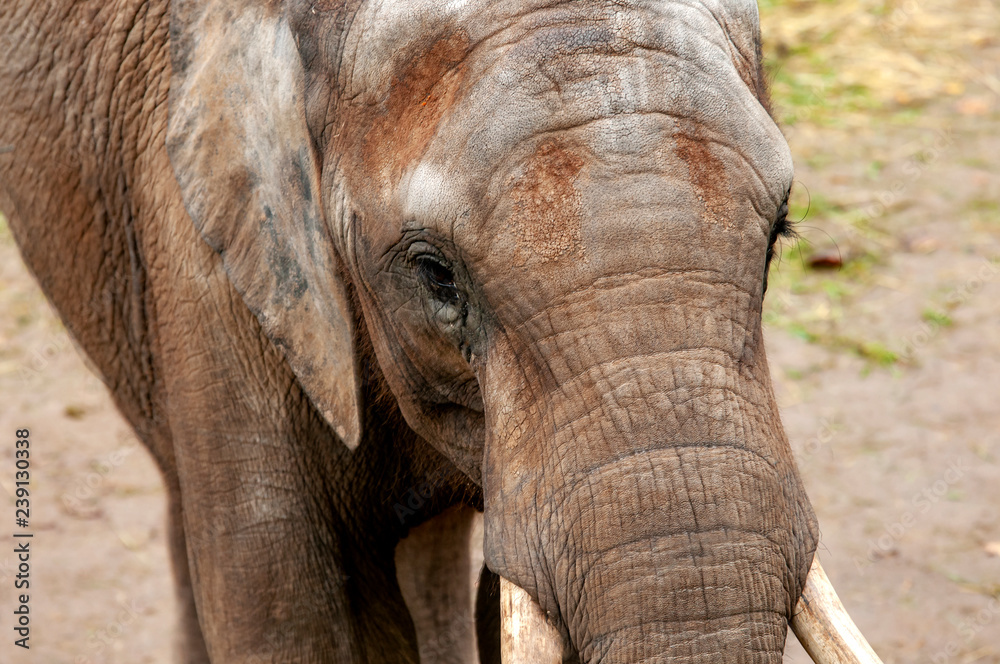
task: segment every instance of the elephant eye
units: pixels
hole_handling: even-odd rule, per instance
[[[416,261],[418,274],[421,280],[436,299],[444,303],[454,303],[461,299],[453,272],[433,256],[419,256]]]

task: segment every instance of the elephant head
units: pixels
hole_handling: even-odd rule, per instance
[[[485,510],[485,561],[538,617],[558,643],[553,656],[586,662],[777,661],[813,560],[818,530],[780,422],[763,349],[761,311],[772,248],[783,230],[793,172],[789,150],[769,111],[762,74],[757,10],[751,0],[549,3],[537,1],[262,2],[210,3],[174,0],[171,31],[173,73],[168,147],[189,214],[321,413],[350,448],[368,426],[357,349],[370,343],[389,389],[408,425],[481,487]]]

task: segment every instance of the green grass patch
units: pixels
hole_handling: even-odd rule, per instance
[[[885,165],[883,161],[879,160],[872,160],[867,166],[865,175],[870,180],[878,180]]]
[[[954,323],[953,319],[948,314],[931,308],[927,308],[922,313],[922,319],[927,322],[942,327],[951,327]]]
[[[976,197],[969,199],[965,206],[967,211],[975,213],[983,213],[1000,214],[1000,201],[994,198]]]
[[[819,342],[820,336],[811,332],[802,324],[797,322],[792,322],[787,329],[790,334],[795,337],[803,340],[809,343],[814,343]]]
[[[881,343],[873,341],[855,343],[854,350],[861,357],[872,361],[876,364],[882,367],[888,367],[897,363],[900,359],[898,354]]]
[[[984,158],[978,157],[965,157],[960,160],[960,164],[973,168],[984,170],[988,170],[992,168],[993,164]]]
[[[923,107],[908,107],[892,113],[889,119],[890,124],[898,126],[908,126],[914,124],[923,117],[924,111]]]
[[[805,376],[804,372],[798,369],[786,368],[784,371],[785,374],[789,379],[797,381],[802,380]]]
[[[837,281],[826,279],[821,282],[821,287],[824,293],[833,301],[839,302],[851,294],[852,290],[849,284],[843,281]]]

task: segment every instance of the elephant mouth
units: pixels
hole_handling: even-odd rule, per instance
[[[816,664],[882,664],[880,659],[857,628],[841,602],[818,560],[814,557],[803,592],[794,610],[790,623],[795,635]],[[506,579],[501,579],[501,655],[503,664],[561,664],[572,651],[540,606],[521,588]]]

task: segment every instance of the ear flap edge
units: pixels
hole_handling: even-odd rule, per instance
[[[352,450],[360,443],[361,427],[358,362],[354,346],[354,314],[320,201],[319,166],[306,125],[304,105],[304,71],[287,21],[271,8],[250,3],[173,1],[171,20],[172,74],[166,147],[189,215],[204,240],[220,254],[228,277],[273,343],[281,350],[306,394],[343,442]]]

